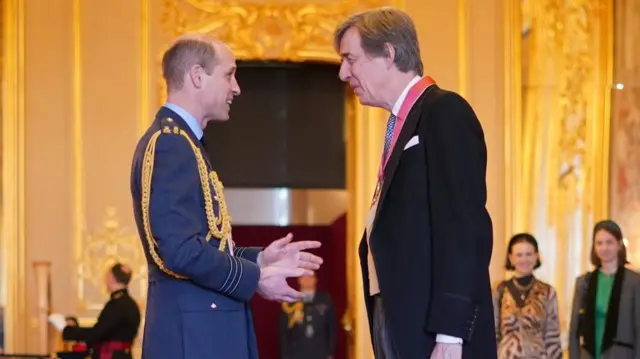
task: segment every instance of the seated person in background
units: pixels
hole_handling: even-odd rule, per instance
[[[52,324],[62,331],[63,340],[69,340],[85,342],[92,352],[92,359],[131,359],[131,346],[138,332],[141,316],[139,308],[135,301],[129,296],[127,288],[132,276],[131,269],[124,265],[117,263],[106,273],[106,285],[111,294],[111,298],[106,304],[99,316],[94,326],[90,328],[80,327],[76,325],[68,325],[66,319],[61,314],[54,314],[49,317]]]

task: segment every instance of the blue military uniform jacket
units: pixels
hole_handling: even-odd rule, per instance
[[[142,359],[258,359],[258,353],[251,314],[248,302],[257,289],[260,273],[256,260],[261,248],[236,247],[232,256],[226,239],[230,226],[221,186],[209,163],[200,139],[202,132],[193,118],[182,110],[181,115],[166,107],[161,107],[153,123],[137,144],[132,164],[131,187],[135,218],[147,260],[149,280]]]

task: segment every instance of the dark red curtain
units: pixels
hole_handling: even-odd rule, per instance
[[[334,302],[336,317],[337,343],[335,359],[346,359],[346,338],[340,322],[345,311],[347,302],[346,285],[346,258],[345,254],[346,242],[346,217],[342,216],[329,226],[288,226],[284,227],[272,226],[233,226],[233,238],[238,246],[266,246],[271,242],[292,232],[294,241],[305,240],[316,240],[322,242],[322,247],[312,252],[323,257],[324,263],[321,269],[316,273],[318,280],[318,290],[330,293]],[[267,301],[256,295],[251,302],[259,350],[260,359],[280,359],[279,350],[278,317],[281,307],[279,303]],[[297,284],[296,279],[291,279],[291,284],[296,288]]]

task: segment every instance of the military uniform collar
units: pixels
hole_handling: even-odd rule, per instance
[[[189,128],[199,141],[203,136],[203,130],[198,122],[193,115],[192,115],[187,111],[179,106],[172,103],[167,103],[163,106],[171,110],[181,117],[186,123]]]
[[[124,289],[117,290],[112,292],[111,295],[111,299],[117,299],[122,297],[123,296],[128,294],[126,288],[122,288]]]

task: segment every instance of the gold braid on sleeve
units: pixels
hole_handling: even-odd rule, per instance
[[[158,268],[168,275],[178,279],[189,279],[172,271],[167,268],[157,251],[157,241],[153,236],[150,224],[150,215],[149,211],[150,205],[152,176],[154,165],[156,143],[160,135],[179,135],[186,139],[193,151],[196,158],[204,201],[208,228],[207,241],[214,237],[220,240],[219,250],[224,252],[231,233],[231,217],[229,216],[223,192],[223,186],[215,171],[209,172],[204,158],[200,149],[192,140],[185,131],[176,126],[171,127],[167,126],[159,130],[151,136],[145,151],[142,168],[142,216],[145,235],[151,256]],[[215,216],[212,188],[216,193],[219,210],[219,216]],[[173,122],[169,118],[167,122]]]

